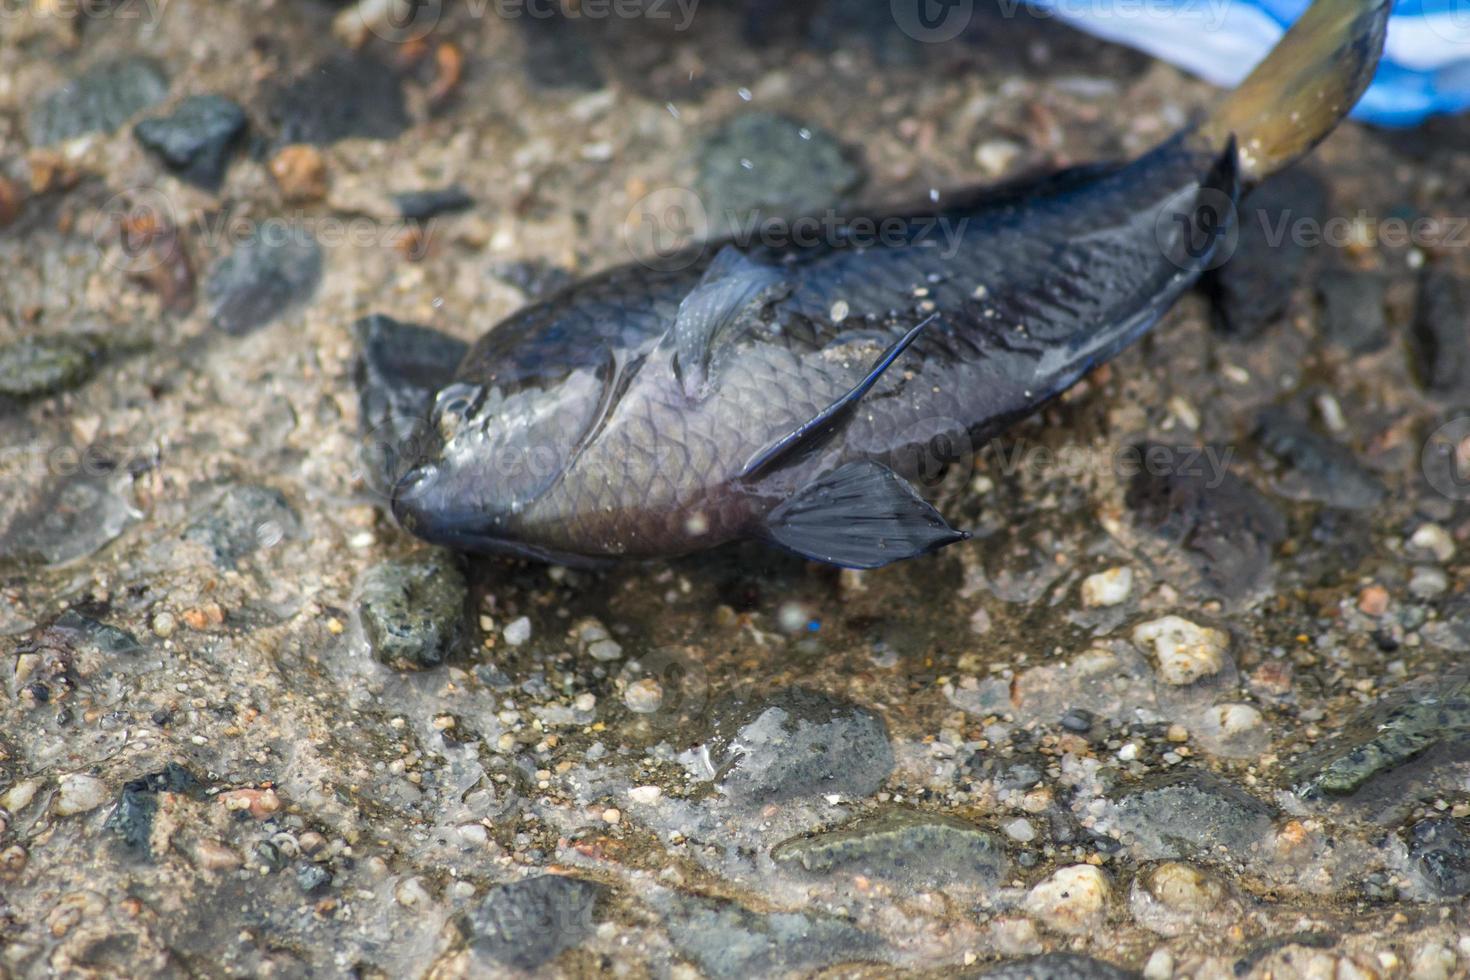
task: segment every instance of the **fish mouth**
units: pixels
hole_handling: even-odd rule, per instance
[[[582,568],[605,567],[606,561],[543,547],[508,537],[498,528],[491,529],[498,521],[479,511],[446,502],[444,488],[440,486],[442,474],[434,464],[424,464],[411,468],[398,479],[393,489],[391,509],[400,526],[415,536],[432,543],[469,553],[528,559],[543,563]]]

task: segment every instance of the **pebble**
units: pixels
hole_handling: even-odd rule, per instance
[[[151,620],[150,627],[154,634],[162,638],[167,639],[173,635],[177,627],[177,621],[172,613],[165,611],[155,613]]]
[[[1470,834],[1466,834],[1470,824],[1447,817],[1433,817],[1420,820],[1411,826],[1407,833],[1409,856],[1422,880],[1436,898],[1459,898],[1470,894]]]
[[[27,121],[27,135],[32,146],[37,147],[63,142],[89,133],[112,133],[136,114],[160,102],[168,95],[168,79],[161,66],[150,58],[130,57],[99,63],[44,97],[31,112]]]
[[[1147,777],[1135,786],[1124,791],[1116,801],[1116,828],[1147,858],[1178,859],[1212,856],[1223,850],[1242,861],[1261,849],[1273,827],[1274,809],[1228,781],[1203,769],[1186,768]]]
[[[1093,865],[1081,864],[1060,868],[1048,878],[1031,888],[1024,900],[1023,907],[1046,927],[1062,933],[1078,935],[1087,933],[1098,927],[1105,915],[1111,890],[1106,874]]]
[[[1418,599],[1431,599],[1442,594],[1448,590],[1449,584],[1448,576],[1442,569],[1431,566],[1416,566],[1413,570],[1408,585],[1409,592]]]
[[[1227,664],[1228,633],[1209,627],[1204,627],[1178,616],[1172,615],[1140,624],[1132,630],[1134,644],[1152,649],[1157,662],[1156,670],[1160,679],[1169,685],[1184,686],[1219,674]]]
[[[247,126],[247,117],[238,104],[217,94],[186,97],[171,114],[142,120],[133,129],[134,136],[143,147],[161,158],[170,171],[186,181],[208,190],[217,190],[223,182],[230,158]]]
[[[573,705],[574,709],[580,712],[590,712],[594,710],[597,703],[597,697],[593,694],[589,692],[584,692],[576,696],[573,700]]]
[[[1017,818],[1004,825],[1002,829],[1009,838],[1021,843],[1028,843],[1036,839],[1036,831],[1031,822],[1023,818]]]
[[[1225,890],[1219,881],[1193,866],[1178,862],[1165,862],[1154,869],[1147,879],[1146,887],[1151,896],[1170,909],[1181,912],[1194,913],[1205,913],[1217,907],[1226,897]]]
[[[1417,376],[1425,388],[1438,393],[1462,392],[1470,388],[1470,280],[1436,265],[1428,265],[1420,276],[1416,311],[1412,329],[1413,349]]]
[[[661,685],[655,678],[646,677],[638,680],[629,685],[624,694],[624,704],[632,711],[639,714],[652,714],[657,712],[662,704],[664,695]]]
[[[528,617],[522,616],[508,623],[502,632],[502,636],[506,643],[512,647],[518,647],[524,644],[531,638],[532,630],[531,622]]]
[[[284,539],[297,537],[302,529],[298,513],[279,489],[255,484],[239,484],[228,488],[204,508],[204,516],[184,530],[184,539],[206,548],[217,567],[234,569],[241,560],[261,549],[273,547]]]
[[[861,182],[864,174],[853,157],[831,134],[783,115],[760,111],[748,111],[737,115],[701,139],[698,147],[696,188],[707,214],[721,235],[733,230],[720,225],[756,211],[766,218],[803,214],[830,207]]]
[[[466,916],[471,948],[480,955],[521,970],[533,970],[552,960],[565,950],[580,944],[594,932],[596,911],[608,893],[607,887],[595,882],[559,875],[542,875],[492,887],[482,901],[470,909]]]
[[[1371,508],[1381,500],[1385,492],[1383,484],[1360,464],[1348,448],[1318,433],[1308,424],[1281,407],[1263,411],[1258,418],[1255,436],[1264,448],[1283,464],[1284,471],[1275,478],[1273,490],[1292,499],[1315,501],[1345,510],[1359,511]]]
[[[657,802],[662,794],[662,788],[652,785],[634,787],[628,790],[628,795],[634,802],[645,805],[650,805]]]
[[[1130,596],[1133,584],[1133,570],[1126,566],[1120,566],[1087,576],[1081,587],[1081,596],[1084,606],[1092,608],[1117,606]]]
[[[269,160],[268,169],[286,201],[303,203],[321,200],[327,196],[329,188],[329,175],[326,162],[319,150],[308,144],[290,144],[279,149]]]
[[[124,785],[113,810],[109,815],[105,825],[124,849],[138,856],[151,855],[154,820],[159,809],[159,793],[196,794],[202,789],[202,784],[189,769],[177,763],[170,762],[162,770],[127,781]]]
[[[358,609],[368,643],[376,660],[395,669],[426,669],[438,666],[461,650],[466,642],[467,583],[453,561],[436,553],[418,559],[385,562],[366,570],[358,586]]]
[[[60,565],[95,553],[115,539],[142,516],[127,495],[130,482],[125,475],[103,472],[93,476],[84,467],[80,472],[63,474],[41,484],[27,495],[30,504],[16,509],[9,524],[0,535],[0,558],[54,565]]]
[[[1427,523],[1419,526],[1409,538],[1407,544],[1411,549],[1440,563],[1448,562],[1454,557],[1456,550],[1455,542],[1449,533],[1441,526],[1435,523]]]
[[[55,334],[24,336],[0,345],[0,411],[9,402],[22,403],[74,389],[88,380],[95,372],[101,352],[101,343],[85,335]]]
[[[1387,611],[1390,598],[1388,591],[1381,585],[1374,584],[1366,587],[1359,594],[1357,605],[1359,611],[1366,615],[1374,617],[1382,617]]]
[[[95,777],[84,774],[72,774],[61,777],[58,796],[54,808],[58,816],[69,816],[88,812],[96,808],[108,799],[110,795],[106,783]]]
[[[390,140],[400,135],[410,123],[399,78],[392,68],[368,54],[360,52],[330,57],[312,66],[268,96],[268,115],[276,130],[276,145],[300,144],[327,145],[348,138]]]
[[[1345,265],[1322,272],[1317,278],[1317,292],[1322,304],[1324,332],[1333,343],[1354,354],[1378,350],[1388,344],[1389,332],[1385,309],[1385,279],[1380,273],[1352,268]]]
[[[761,913],[726,899],[671,893],[656,896],[654,901],[674,946],[708,977],[719,980],[811,974],[830,964],[864,959],[882,949],[882,940],[842,918],[807,911]]]
[[[715,706],[707,748],[719,788],[732,799],[753,805],[797,797],[813,798],[833,794],[862,799],[875,791],[894,768],[894,756],[884,721],[870,710],[824,693],[803,688],[789,688],[759,700],[731,699]]]
[[[1439,746],[1453,746],[1470,737],[1470,679],[1463,670],[1395,689],[1349,721],[1341,734],[1307,753],[1298,761],[1294,779],[1301,791],[1310,796],[1322,795],[1341,796],[1355,793],[1371,782],[1424,758],[1425,766],[1444,765],[1446,761],[1431,750]]]
[[[891,805],[827,831],[791,838],[771,848],[771,858],[779,865],[819,874],[841,873],[884,879],[914,890],[927,890],[937,882],[964,882],[995,885],[1007,871],[1004,843],[991,833],[963,819]]]
[[[314,295],[322,275],[323,259],[320,247],[307,230],[299,227],[272,226],[270,233],[255,236],[238,243],[232,252],[215,262],[208,273],[205,290],[211,320],[218,329],[233,335],[247,334],[269,324],[294,307],[303,304]]]

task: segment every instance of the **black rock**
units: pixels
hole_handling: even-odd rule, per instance
[[[497,886],[464,917],[470,946],[477,953],[518,969],[532,970],[552,960],[562,952],[579,944],[595,930],[597,909],[608,893],[607,887],[594,882],[558,875],[544,875]]]
[[[716,784],[734,800],[756,805],[797,797],[813,798],[833,793],[860,799],[875,792],[893,769],[894,758],[885,723],[878,715],[861,706],[809,689],[791,688],[759,700],[730,699],[715,708],[708,746],[709,756],[716,770]]]
[[[301,529],[300,518],[282,493],[274,488],[250,484],[229,487],[184,533],[184,539],[202,545],[210,550],[214,563],[223,568],[234,568],[240,560],[262,547],[271,547],[286,538],[298,536]]]
[[[388,561],[366,570],[359,585],[359,615],[374,657],[380,662],[396,669],[420,669],[436,667],[460,650],[465,643],[467,588],[463,575],[448,558],[435,553],[414,561]]]
[[[1379,274],[1346,268],[1326,270],[1318,278],[1317,291],[1323,307],[1323,318],[1326,335],[1335,344],[1353,353],[1363,353],[1380,349],[1388,343],[1388,327],[1385,314],[1385,281]]]
[[[1006,963],[963,975],[974,980],[1135,980],[1141,975],[1136,971],[1123,969],[1106,962],[1083,955],[1068,953],[1050,953]]]
[[[306,230],[278,228],[279,233],[263,234],[242,242],[228,255],[216,261],[209,272],[205,290],[211,318],[216,327],[230,334],[243,335],[268,324],[291,308],[308,300],[314,293],[320,281],[323,262],[320,246]]]
[[[170,761],[163,770],[124,783],[117,803],[105,822],[105,828],[114,834],[121,848],[139,857],[151,854],[151,839],[154,821],[158,807],[158,793],[198,795],[205,786],[188,768]]]
[[[65,473],[38,486],[0,534],[0,558],[57,565],[93,554],[111,542],[141,516],[124,494],[124,480],[111,473],[93,474],[83,467],[79,472]]]
[[[1430,390],[1443,393],[1463,392],[1470,388],[1470,281],[1435,267],[1428,267],[1421,276],[1412,335],[1415,366],[1420,382]]]
[[[60,142],[93,132],[109,133],[119,128],[137,113],[160,102],[167,96],[168,78],[158,63],[150,59],[133,57],[100,63],[44,97],[29,116],[27,131],[32,146],[42,146]]]
[[[1137,523],[1171,544],[1181,547],[1205,589],[1228,598],[1239,598],[1268,582],[1275,549],[1286,538],[1286,520],[1277,508],[1251,485],[1220,466],[1220,459],[1194,449],[1146,444],[1137,449],[1142,464],[1132,478],[1125,499]],[[1151,457],[1161,465],[1149,463]]]
[[[1184,769],[1149,778],[1116,799],[1117,822],[1125,840],[1135,844],[1148,858],[1213,858],[1248,859],[1272,832],[1275,809],[1234,784],[1203,769]]]
[[[549,15],[520,17],[518,23],[525,48],[525,71],[531,82],[541,88],[595,91],[604,87],[605,80],[594,56],[600,35],[584,26],[585,21],[569,19],[557,9]]]
[[[1090,731],[1095,721],[1095,716],[1090,710],[1078,708],[1070,710],[1064,714],[1060,720],[1061,726],[1066,730],[1081,734]]]
[[[1456,898],[1470,894],[1470,838],[1460,824],[1448,817],[1435,817],[1418,821],[1409,829],[1408,840],[1410,857],[1435,895],[1442,898]]]
[[[309,894],[319,891],[329,886],[333,880],[331,875],[325,868],[316,864],[303,864],[297,869],[296,876],[297,883],[302,892]]]
[[[462,211],[473,207],[475,201],[471,195],[457,185],[444,188],[400,193],[393,197],[402,218],[408,221],[425,221],[440,215]]]
[[[728,234],[754,212],[764,218],[816,213],[839,203],[843,195],[861,184],[865,174],[843,146],[828,133],[779,114],[757,111],[739,114],[705,137],[697,150],[697,189],[713,231]]]
[[[831,964],[856,961],[877,955],[882,949],[882,941],[845,920],[817,913],[795,912],[759,913],[732,901],[669,892],[656,901],[673,944],[708,976],[721,980],[728,978],[767,977],[811,973]]]
[[[1360,510],[1371,508],[1383,498],[1384,488],[1380,481],[1360,465],[1349,449],[1320,435],[1284,408],[1274,407],[1262,412],[1257,422],[1256,439],[1288,469],[1274,482],[1275,491],[1292,499],[1317,501],[1339,509]]]
[[[51,629],[67,634],[77,644],[84,644],[106,655],[129,655],[141,652],[143,647],[134,635],[117,627],[105,624],[73,610],[66,610],[52,623]]]
[[[223,181],[230,157],[247,125],[246,114],[236,103],[216,94],[188,97],[169,115],[142,120],[134,128],[134,136],[142,146],[159,156],[168,168],[182,179],[209,190],[217,190]]]
[[[381,314],[361,318],[353,327],[359,352],[354,367],[354,380],[357,385],[364,440],[361,456],[365,481],[384,500],[388,499],[405,454],[403,450],[426,419],[433,395],[450,381],[468,349],[468,344],[426,327],[402,323]]]
[[[1321,181],[1302,168],[1294,168],[1263,183],[1240,209],[1238,241],[1227,261],[1201,279],[1203,288],[1212,299],[1217,330],[1244,340],[1255,336],[1285,313],[1311,253],[1299,230],[1321,228],[1327,205],[1326,191]]]
[[[275,92],[269,100],[268,116],[277,129],[277,145],[298,144],[326,145],[348,138],[390,140],[401,134],[409,126],[400,80],[391,68],[367,54],[359,53],[327,58]]]

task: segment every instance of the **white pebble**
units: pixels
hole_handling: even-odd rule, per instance
[[[1174,959],[1171,952],[1166,947],[1158,947],[1150,956],[1143,969],[1143,977],[1147,980],[1170,980],[1174,973]]]
[[[1455,555],[1456,546],[1452,538],[1444,528],[1434,523],[1425,523],[1415,530],[1408,543],[1414,550],[1433,556],[1438,562],[1447,562]]]
[[[1220,734],[1228,738],[1242,735],[1258,730],[1263,723],[1263,717],[1257,709],[1249,705],[1236,703],[1216,705],[1212,710]]]
[[[574,709],[580,712],[590,712],[595,708],[597,701],[596,696],[589,692],[585,692],[576,696],[573,700],[573,705]]]
[[[663,693],[661,686],[656,679],[650,677],[639,680],[629,685],[624,695],[624,702],[631,711],[640,714],[650,714],[658,711],[662,703]]]
[[[532,631],[531,623],[528,617],[523,616],[514,620],[505,626],[502,635],[507,644],[513,647],[521,646],[530,639]]]
[[[1131,567],[1119,566],[1089,576],[1082,582],[1081,595],[1084,606],[1095,608],[1115,606],[1125,601],[1131,592],[1133,581],[1133,573]]]
[[[1152,648],[1158,661],[1156,670],[1161,680],[1171,685],[1182,686],[1218,674],[1225,666],[1229,636],[1221,630],[1201,626],[1177,616],[1168,616],[1140,624],[1131,633],[1135,644]]]
[[[589,644],[588,653],[596,660],[607,662],[619,659],[623,653],[621,645],[610,639],[601,639]]]
[[[107,785],[101,780],[95,777],[83,774],[73,774],[62,777],[60,784],[60,789],[54,811],[61,817],[88,812],[101,805],[108,797]]]
[[[1093,930],[1101,921],[1105,913],[1110,891],[1108,880],[1102,871],[1092,865],[1080,864],[1061,868],[1050,877],[1033,887],[1027,895],[1024,903],[1025,911],[1041,920],[1042,924],[1056,931],[1071,934],[1084,934]]]
[[[1027,843],[1035,839],[1037,835],[1034,826],[1027,820],[1023,818],[1017,818],[1004,825],[1003,829],[1007,836],[1020,843]]]
[[[634,802],[647,805],[654,803],[660,798],[662,792],[659,786],[646,785],[630,788],[627,794]]]

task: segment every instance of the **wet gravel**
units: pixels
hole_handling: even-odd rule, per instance
[[[1211,97],[1207,85],[1043,21],[985,10],[949,43],[919,43],[897,29],[886,5],[830,0],[701,4],[686,31],[663,19],[484,18],[447,3],[429,33],[358,30],[367,7],[304,0],[268,10],[173,0],[154,22],[42,3],[11,12],[0,45],[0,756],[0,976],[742,976],[1451,978],[1470,972],[1470,614],[1464,408],[1467,258],[1453,227],[1470,206],[1464,121],[1400,135],[1347,126],[1246,209],[1236,255],[1138,345],[969,463],[935,473],[928,488],[975,538],[928,559],[868,574],[816,568],[751,543],[675,562],[591,571],[455,556],[410,539],[385,512],[395,453],[438,378],[480,333],[575,276],[677,245],[695,200],[709,220],[751,209],[855,208],[1147,148]],[[1349,233],[1306,244],[1294,230],[1336,218]],[[1410,242],[1374,232],[1390,218],[1427,222]]]

